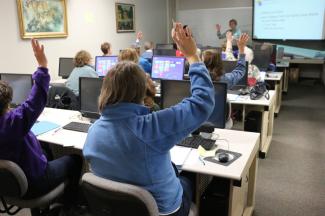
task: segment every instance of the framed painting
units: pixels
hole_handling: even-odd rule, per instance
[[[63,37],[67,37],[68,35],[67,19],[66,0],[17,0],[18,13],[21,37],[24,39],[29,38],[44,38]]]
[[[115,4],[116,16],[116,25],[117,33],[131,32],[135,32],[135,5],[133,4],[117,3]]]

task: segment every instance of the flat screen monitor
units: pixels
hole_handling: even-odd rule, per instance
[[[29,94],[32,87],[33,82],[32,81],[32,75],[28,74],[0,74],[0,76],[1,80],[6,82],[12,87],[13,91],[13,98],[11,104],[14,107],[19,105],[23,103],[27,98]]]
[[[99,118],[98,99],[100,94],[101,88],[103,81],[103,79],[97,78],[80,77],[79,88],[80,111],[82,115],[86,117],[95,119]]]
[[[167,108],[171,107],[179,103],[185,99],[191,96],[191,85],[190,81],[165,80],[161,80],[161,91],[162,107]],[[227,84],[222,82],[214,82],[215,94],[215,105],[216,103],[215,109],[213,113],[216,116],[211,116],[210,119],[213,119],[213,127],[220,128],[225,128],[226,118],[226,111],[227,89]],[[206,122],[206,124],[210,122]]]
[[[153,57],[152,70],[151,76],[153,79],[157,79],[178,80],[183,80],[184,73],[185,69],[185,58],[181,57],[177,57],[159,56],[155,56]]]
[[[223,61],[223,66],[225,73],[231,73],[236,67],[238,62],[236,61]],[[246,60],[246,70],[244,76],[234,87],[246,87],[248,84],[248,63]]]
[[[153,51],[153,55],[156,56],[176,56],[176,50],[172,49],[154,49]]]
[[[174,49],[174,45],[172,44],[156,44],[156,49],[171,49],[169,50]]]
[[[118,63],[118,57],[116,56],[96,56],[95,63],[95,69],[99,77],[104,77],[110,70],[111,69]]]
[[[75,66],[74,65],[73,58],[70,58],[62,57],[60,58],[59,59],[59,76],[63,78],[63,79],[67,79],[69,77]]]

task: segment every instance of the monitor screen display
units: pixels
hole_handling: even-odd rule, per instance
[[[59,76],[63,78],[63,79],[67,79],[70,75],[75,66],[74,67],[73,58],[61,58],[63,57],[59,58]]]
[[[118,63],[118,57],[116,56],[96,56],[95,65],[96,71],[99,77],[104,77],[110,70],[112,68]]]
[[[0,76],[1,80],[6,82],[12,87],[13,91],[13,96],[12,105],[16,106],[22,104],[27,98],[29,94],[32,87],[32,75],[28,74],[1,74]]]
[[[79,89],[80,105],[80,111],[87,116],[87,114],[99,114],[98,104],[98,100],[100,93],[103,80],[99,78],[92,78],[80,77]]]
[[[186,58],[174,57],[166,57],[154,56],[153,59],[152,68],[152,72],[151,77],[154,79],[158,79],[177,80],[183,80],[184,73],[185,59]]]
[[[176,105],[186,98],[191,97],[191,85],[190,81],[163,80],[161,82],[161,90],[162,108],[168,108]],[[214,109],[213,114],[209,119],[209,120],[213,121],[213,126],[217,128],[225,128],[226,116],[226,111],[227,89],[227,84],[222,82],[214,82],[215,92],[215,104],[217,104]],[[209,121],[205,123],[210,123]]]

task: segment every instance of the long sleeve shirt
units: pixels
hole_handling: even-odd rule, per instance
[[[149,109],[141,105],[132,103],[121,103],[114,105],[108,105],[104,110],[100,119],[93,124],[89,131],[83,151],[85,158],[89,161],[92,171],[98,176],[116,181],[127,183],[140,186],[151,192],[157,203],[160,214],[169,214],[176,211],[181,206],[183,190],[179,180],[176,175],[171,162],[170,149],[176,144],[186,137],[208,119],[214,107],[214,88],[210,77],[208,71],[203,63],[197,63],[190,66],[191,88],[192,96],[184,100],[180,103],[172,107],[157,112],[149,113]]]
[[[217,33],[217,35],[219,39],[223,39],[226,38],[226,35],[228,31],[232,32],[233,37],[236,39],[237,39],[239,38],[241,34],[241,30],[238,28],[234,29],[236,30],[229,29],[223,33],[222,34],[219,30]]]
[[[28,97],[27,100],[15,109],[9,111],[0,117],[0,159],[12,161],[19,165],[26,175],[28,182],[30,182],[44,175],[47,164],[47,160],[43,153],[39,142],[34,134],[30,130],[43,110],[46,105],[50,79],[47,68],[38,68],[32,77],[34,81],[34,84]]]

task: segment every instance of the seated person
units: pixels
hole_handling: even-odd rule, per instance
[[[75,67],[69,77],[66,83],[66,87],[67,87],[77,96],[79,96],[79,78],[82,77],[98,77],[98,75],[91,64],[91,60],[92,58],[89,52],[82,50],[75,55],[74,62]]]
[[[170,108],[149,114],[149,109],[143,106],[146,89],[146,77],[138,65],[131,62],[121,62],[116,65],[104,80],[99,102],[99,106],[103,116],[93,124],[89,131],[83,151],[85,157],[95,175],[115,181],[141,186],[152,194],[158,206],[160,215],[187,216],[191,205],[192,193],[189,180],[182,176],[178,177],[172,165],[170,155],[170,149],[196,129],[210,116],[214,106],[214,88],[207,69],[196,54],[196,45],[187,27],[184,31],[182,25],[177,23],[172,31],[172,35],[179,48],[191,64],[190,71],[192,96],[184,100],[180,103]]]
[[[221,56],[221,50],[207,50],[203,52],[202,58],[210,73],[211,77],[213,81],[222,81],[227,83],[227,88],[230,89],[240,81],[245,74],[246,68],[244,49],[246,45],[249,38],[247,34],[242,34],[237,42],[239,50],[239,59],[236,68],[230,73],[224,73],[222,61]],[[213,118],[218,115],[213,114],[219,111],[219,107],[216,105],[213,112],[208,121],[208,122],[214,124],[217,120]],[[230,129],[232,126],[232,120],[227,111],[226,116],[226,128]],[[228,111],[230,106],[228,102]]]
[[[153,51],[154,47],[154,43],[150,41],[146,41],[144,44],[144,49],[146,50],[142,53],[141,58],[143,58],[147,60],[151,63],[152,63]]]
[[[146,97],[144,101],[146,102],[145,105],[149,107],[151,111],[155,111],[159,110],[159,106],[158,105],[154,103],[154,99],[156,92],[156,90],[153,82],[149,76],[150,75],[146,74],[147,80],[147,88]],[[129,61],[133,62],[137,64],[144,70],[141,65],[139,61],[139,57],[138,54],[135,49],[129,48],[128,49],[122,50],[120,53],[119,58],[118,56],[119,61]]]
[[[47,60],[44,51],[44,47],[39,45],[38,41],[33,39],[32,44],[35,56],[39,66],[33,76],[34,83],[27,100],[15,109],[9,109],[13,94],[13,89],[6,83],[0,80],[0,159],[14,162],[22,169],[27,178],[28,186],[28,190],[24,198],[29,199],[35,198],[44,195],[52,190],[64,181],[69,180],[70,186],[68,186],[65,195],[65,204],[71,204],[71,200],[76,200],[78,185],[81,172],[82,160],[80,156],[76,155],[68,155],[52,161],[48,161],[42,150],[41,145],[34,134],[30,130],[40,115],[43,111],[47,101],[47,94],[49,87],[50,77],[47,66]]]
[[[103,54],[103,56],[111,56],[112,54],[112,50],[111,50],[112,48],[110,43],[106,42],[104,42],[101,46],[101,50]]]
[[[249,86],[254,86],[257,81],[261,81],[260,71],[258,67],[255,65],[251,64],[254,58],[254,55],[253,50],[245,46],[244,51],[245,55],[245,59],[248,63],[248,81]],[[227,36],[226,34],[227,39],[225,53],[226,57],[225,60],[233,61],[237,60],[233,54],[232,46],[232,42],[231,42],[233,39],[232,34],[231,32],[227,32]]]

